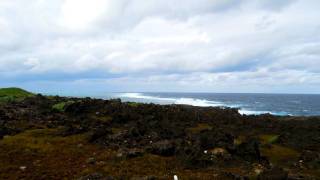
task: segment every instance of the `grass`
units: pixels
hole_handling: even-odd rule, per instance
[[[117,157],[118,152],[113,149],[103,148],[86,142],[86,134],[68,136],[66,137],[60,136],[61,129],[36,129],[34,130],[29,130],[13,136],[7,136],[0,141],[0,179],[75,179],[85,175],[97,172],[107,175],[113,176],[117,178],[123,177],[130,179],[127,177],[143,177],[153,175],[165,179],[173,179],[173,175],[178,175],[179,179],[214,179],[219,171],[211,169],[186,169],[181,166],[180,162],[173,157],[165,157],[149,154],[144,154],[143,156],[135,158],[121,158]],[[88,158],[95,158],[95,163],[88,163]],[[25,170],[20,169],[25,166]]]
[[[262,155],[267,157],[273,164],[284,164],[286,165],[292,163],[297,160],[300,154],[294,149],[277,144],[276,143],[279,137],[279,135],[273,134],[262,134],[257,136],[256,136],[260,141],[261,144],[260,149]],[[246,141],[247,137],[243,136],[238,136],[234,141],[234,145],[238,145]]]
[[[74,103],[74,101],[68,101],[66,102],[61,102],[56,104],[52,106],[52,109],[60,112],[64,112],[66,106],[70,105]]]
[[[262,155],[267,157],[273,164],[287,164],[298,160],[300,154],[296,150],[286,147],[279,145],[275,145],[275,144],[268,147],[263,147],[260,149]]]
[[[77,142],[81,140],[81,136],[71,136],[67,139],[59,136],[54,135],[58,132],[56,129],[38,129],[34,130],[29,130],[14,136],[5,136],[5,137],[1,142],[1,144],[6,145],[19,147],[23,146],[23,148],[39,152],[47,153],[55,149],[54,145],[58,143],[62,144],[73,143]]]
[[[262,134],[264,135],[260,135],[259,138],[262,144],[272,144],[276,142],[278,140],[279,136],[280,135],[268,134]]]
[[[197,126],[189,128],[186,129],[187,132],[192,134],[196,134],[206,130],[211,130],[212,128],[213,127],[206,123],[200,123],[198,124],[197,125]]]
[[[137,107],[142,103],[132,102],[128,102],[128,105],[131,107]]]
[[[238,136],[238,137],[234,139],[234,143],[235,145],[239,145],[244,142],[245,142],[247,138],[244,136]]]
[[[75,175],[83,170],[87,158],[89,158],[93,153],[98,151],[97,148],[89,144],[86,144],[85,135],[77,135],[65,137],[58,136],[60,129],[37,129],[35,130],[29,130],[14,136],[7,136],[2,140],[0,142],[0,179],[62,179],[66,177],[73,178]],[[20,167],[25,166],[27,170],[21,171]],[[79,144],[83,144],[83,147],[79,148]]]
[[[1,88],[0,91],[0,102],[4,102],[19,101],[25,99],[26,97],[30,97],[34,96],[34,94],[22,89],[13,87],[14,88]]]

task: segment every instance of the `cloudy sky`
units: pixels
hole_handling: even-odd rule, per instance
[[[128,92],[161,91],[214,92],[258,92],[281,93],[320,93],[320,0],[174,0],[0,0],[0,87],[11,86],[18,86],[34,91],[52,93],[84,93],[124,91]]]

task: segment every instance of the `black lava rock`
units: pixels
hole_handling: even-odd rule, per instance
[[[261,159],[261,157],[259,147],[259,142],[257,140],[253,139],[252,139],[248,141],[240,144],[236,149],[236,150],[235,154],[241,158],[247,161],[253,162],[260,161]]]
[[[288,178],[288,172],[284,171],[283,169],[278,167],[276,167],[266,170],[263,172],[258,176],[258,180],[287,180]]]
[[[153,144],[151,146],[148,150],[150,152],[154,154],[160,155],[163,156],[173,156],[175,154],[175,150],[176,150],[174,142],[167,140],[162,140],[164,141],[160,141]]]

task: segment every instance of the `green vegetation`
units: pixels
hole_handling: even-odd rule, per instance
[[[2,145],[19,147],[23,147],[23,149],[27,149],[32,151],[41,152],[47,153],[55,149],[56,144],[60,143],[61,144],[68,144],[72,143],[75,144],[83,139],[84,135],[85,134],[81,135],[69,136],[68,138],[64,138],[56,135],[57,134],[62,130],[59,129],[37,129],[33,130],[28,130],[22,133],[20,133],[14,136],[6,136],[1,143]]]
[[[234,143],[235,145],[239,145],[247,140],[247,137],[243,136],[238,136],[238,137],[234,139]]]
[[[62,137],[58,135],[60,131],[59,129],[38,129],[34,130],[29,130],[14,136],[7,136],[2,140],[0,142],[0,179],[38,179],[40,176],[43,179],[62,179],[66,177],[69,179],[84,169],[85,162],[92,154],[92,152],[97,152],[97,148],[89,144],[85,144],[85,134]],[[26,168],[26,170],[21,170],[21,166]],[[80,144],[84,147],[79,148]]]
[[[39,96],[18,88],[0,89],[0,97],[3,102],[15,101],[12,103],[0,104],[0,179],[78,179],[89,179],[108,176],[118,179],[146,179],[154,177],[158,179],[172,179],[175,174],[181,179],[225,179],[245,176],[251,179],[259,179],[258,175],[270,176],[274,174],[281,176],[289,172],[289,177],[312,177],[319,177],[319,146],[315,141],[319,134],[318,128],[319,118],[293,117],[289,119],[276,116],[240,116],[236,111],[214,108],[202,108],[186,106],[166,106],[129,102],[122,103],[120,99],[104,100],[85,98],[71,98],[55,96]],[[269,127],[277,127],[270,131]],[[27,97],[24,101],[17,101]]]
[[[262,155],[267,157],[273,164],[280,164],[293,163],[293,162],[298,160],[299,154],[296,150],[284,146],[276,145],[271,145],[271,147],[261,147],[261,149],[260,150]]]
[[[266,135],[262,135],[261,134],[260,139],[263,144],[272,144],[276,142],[278,140],[279,136],[280,135],[268,135],[264,134]]]
[[[200,123],[198,124],[197,125],[197,126],[185,129],[187,130],[185,131],[192,134],[196,134],[206,130],[212,130],[213,128],[213,127],[206,123]]]
[[[3,102],[20,101],[28,97],[34,96],[34,94],[22,89],[18,88],[1,88],[0,91],[0,103]]]
[[[128,102],[128,105],[132,107],[138,107],[140,104],[141,103],[133,102]]]
[[[148,154],[135,158],[123,158],[116,156],[120,153],[111,149],[106,149],[87,143],[87,134],[83,134],[67,136],[60,136],[61,129],[39,129],[29,130],[13,136],[6,136],[0,143],[0,179],[29,179],[37,179],[41,177],[44,179],[75,179],[78,177],[97,172],[107,175],[111,175],[117,177],[135,177],[140,178],[151,174],[164,179],[171,179],[175,173],[182,179],[187,179],[191,176],[196,178],[213,179],[216,175],[215,170],[200,170],[196,169],[192,170],[184,169],[174,157],[164,157],[156,155]],[[88,162],[88,159],[93,159],[93,162]],[[20,168],[25,166],[25,171]],[[168,168],[171,171],[168,173]]]
[[[70,105],[74,103],[74,101],[68,101],[66,102],[61,102],[56,104],[52,106],[52,109],[60,112],[64,112],[66,106]]]

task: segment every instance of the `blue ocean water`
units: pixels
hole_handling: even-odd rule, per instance
[[[268,113],[276,115],[284,116],[288,115],[293,116],[320,116],[320,95],[279,94],[242,94],[233,93],[235,94],[223,93],[113,93],[103,98],[120,98],[124,101],[128,101],[161,104],[185,104],[189,105],[206,107],[211,106],[215,107],[218,106],[231,107],[238,108],[240,113],[249,115],[256,114],[263,114]]]

